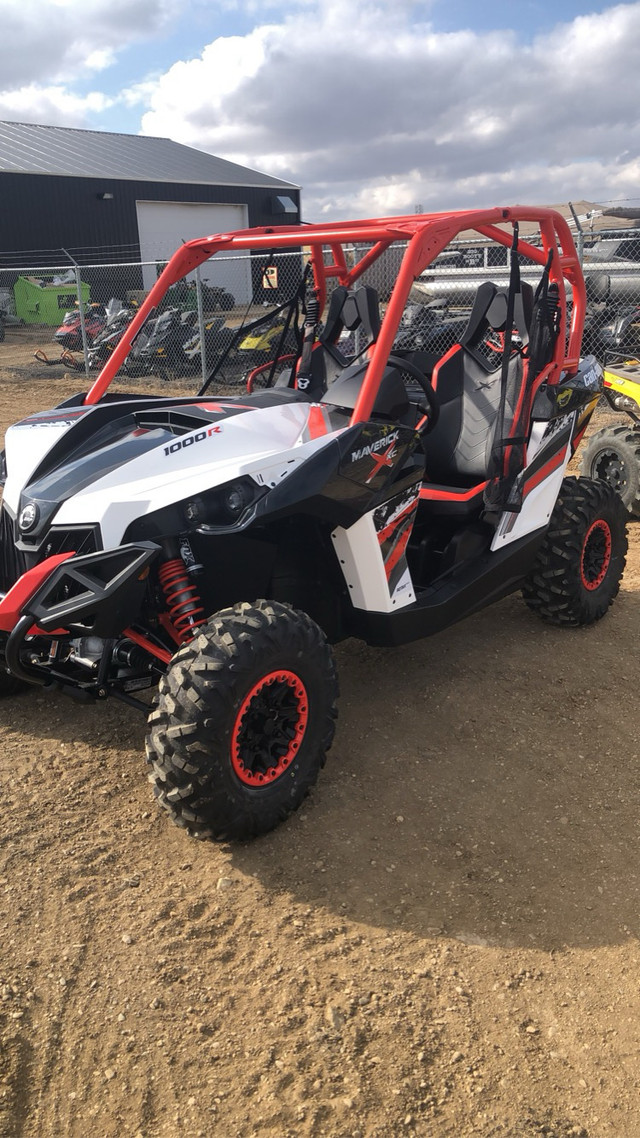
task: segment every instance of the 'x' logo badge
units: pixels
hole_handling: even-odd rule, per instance
[[[393,465],[393,461],[395,450],[395,439],[386,450],[376,455],[371,454],[370,457],[374,464],[373,468],[366,480],[366,484],[370,483],[383,466],[390,467]]]

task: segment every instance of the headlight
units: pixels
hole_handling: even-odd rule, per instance
[[[266,488],[258,486],[251,478],[246,477],[206,492],[186,501],[183,508],[185,518],[191,527],[196,528],[209,525],[222,526],[235,523],[254,502],[265,493]]]
[[[268,487],[260,486],[249,477],[243,477],[139,518],[129,526],[123,538],[127,542],[146,540],[155,540],[160,537],[196,531],[205,533],[243,524],[251,520],[252,515],[251,508],[267,491]]]
[[[18,524],[21,533],[28,533],[34,529],[39,521],[40,513],[37,504],[33,503],[28,503],[21,511],[19,515]]]

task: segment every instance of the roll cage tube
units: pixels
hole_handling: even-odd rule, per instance
[[[394,242],[408,242],[375,345],[371,347],[369,363],[350,423],[354,424],[369,419],[407,299],[414,281],[457,235],[468,229],[508,247],[512,240],[512,222],[533,222],[539,226],[542,248],[520,239],[518,252],[543,269],[552,250],[551,279],[559,284],[568,281],[572,291],[573,311],[567,351],[563,334],[558,336],[547,382],[557,383],[561,369],[571,374],[578,368],[586,305],[586,291],[576,249],[566,220],[556,210],[518,206],[483,210],[445,212],[305,226],[262,227],[211,236],[184,243],[171,258],[84,399],[85,404],[95,404],[101,399],[128,353],[139,330],[172,285],[218,252],[262,251],[308,249],[321,311],[326,300],[328,279],[335,278],[340,284],[350,288]],[[364,244],[371,245],[349,268],[344,247],[356,248]],[[566,329],[566,300],[564,287],[559,289],[561,320]],[[327,249],[332,260],[325,264]]]

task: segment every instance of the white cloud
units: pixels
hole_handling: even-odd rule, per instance
[[[92,114],[100,114],[113,105],[113,101],[100,92],[91,92],[84,96],[79,96],[60,86],[46,86],[29,85],[10,92],[0,92],[0,120],[45,123],[49,125],[66,126],[83,125]]]
[[[640,3],[620,4],[599,14],[583,16],[524,46],[512,32],[441,34],[427,22],[415,23],[417,5],[380,0],[370,6],[339,0],[316,0],[293,8],[278,22],[264,23],[242,37],[217,38],[195,59],[177,63],[158,79],[142,121],[143,133],[166,135],[303,185],[306,217],[396,212],[421,202],[427,208],[487,204],[510,199],[538,201],[639,193],[637,174],[640,134],[636,111],[640,101]]]
[[[96,92],[82,95],[74,91],[75,82],[89,78],[113,65],[118,53],[131,43],[151,37],[178,16],[181,5],[177,0],[31,0],[2,0],[0,48],[0,116],[64,125],[86,125],[90,116],[113,104],[113,100]]]
[[[584,16],[523,44],[512,31],[438,33],[430,17],[438,9],[428,0],[289,0],[285,10],[280,0],[217,0],[182,0],[3,0],[0,46],[0,117],[87,127],[100,114],[100,125],[121,130],[118,113],[141,111],[143,133],[167,136],[302,185],[305,218],[369,215],[412,211],[419,202],[428,209],[527,201],[536,202],[640,196],[640,0]],[[222,12],[230,29],[238,18],[250,32],[213,38],[194,59],[178,60],[162,74],[153,74],[153,39],[180,22],[210,29]],[[126,58],[139,68],[122,91],[111,96],[97,89],[103,74],[134,41],[143,47]]]

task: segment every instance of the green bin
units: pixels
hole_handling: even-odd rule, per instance
[[[65,284],[53,284],[53,277],[20,277],[15,282],[14,291],[16,315],[27,324],[41,324],[57,327],[61,324],[65,313],[77,305],[77,293],[75,281]],[[90,298],[90,286],[83,282],[81,288],[83,304],[86,306]]]

